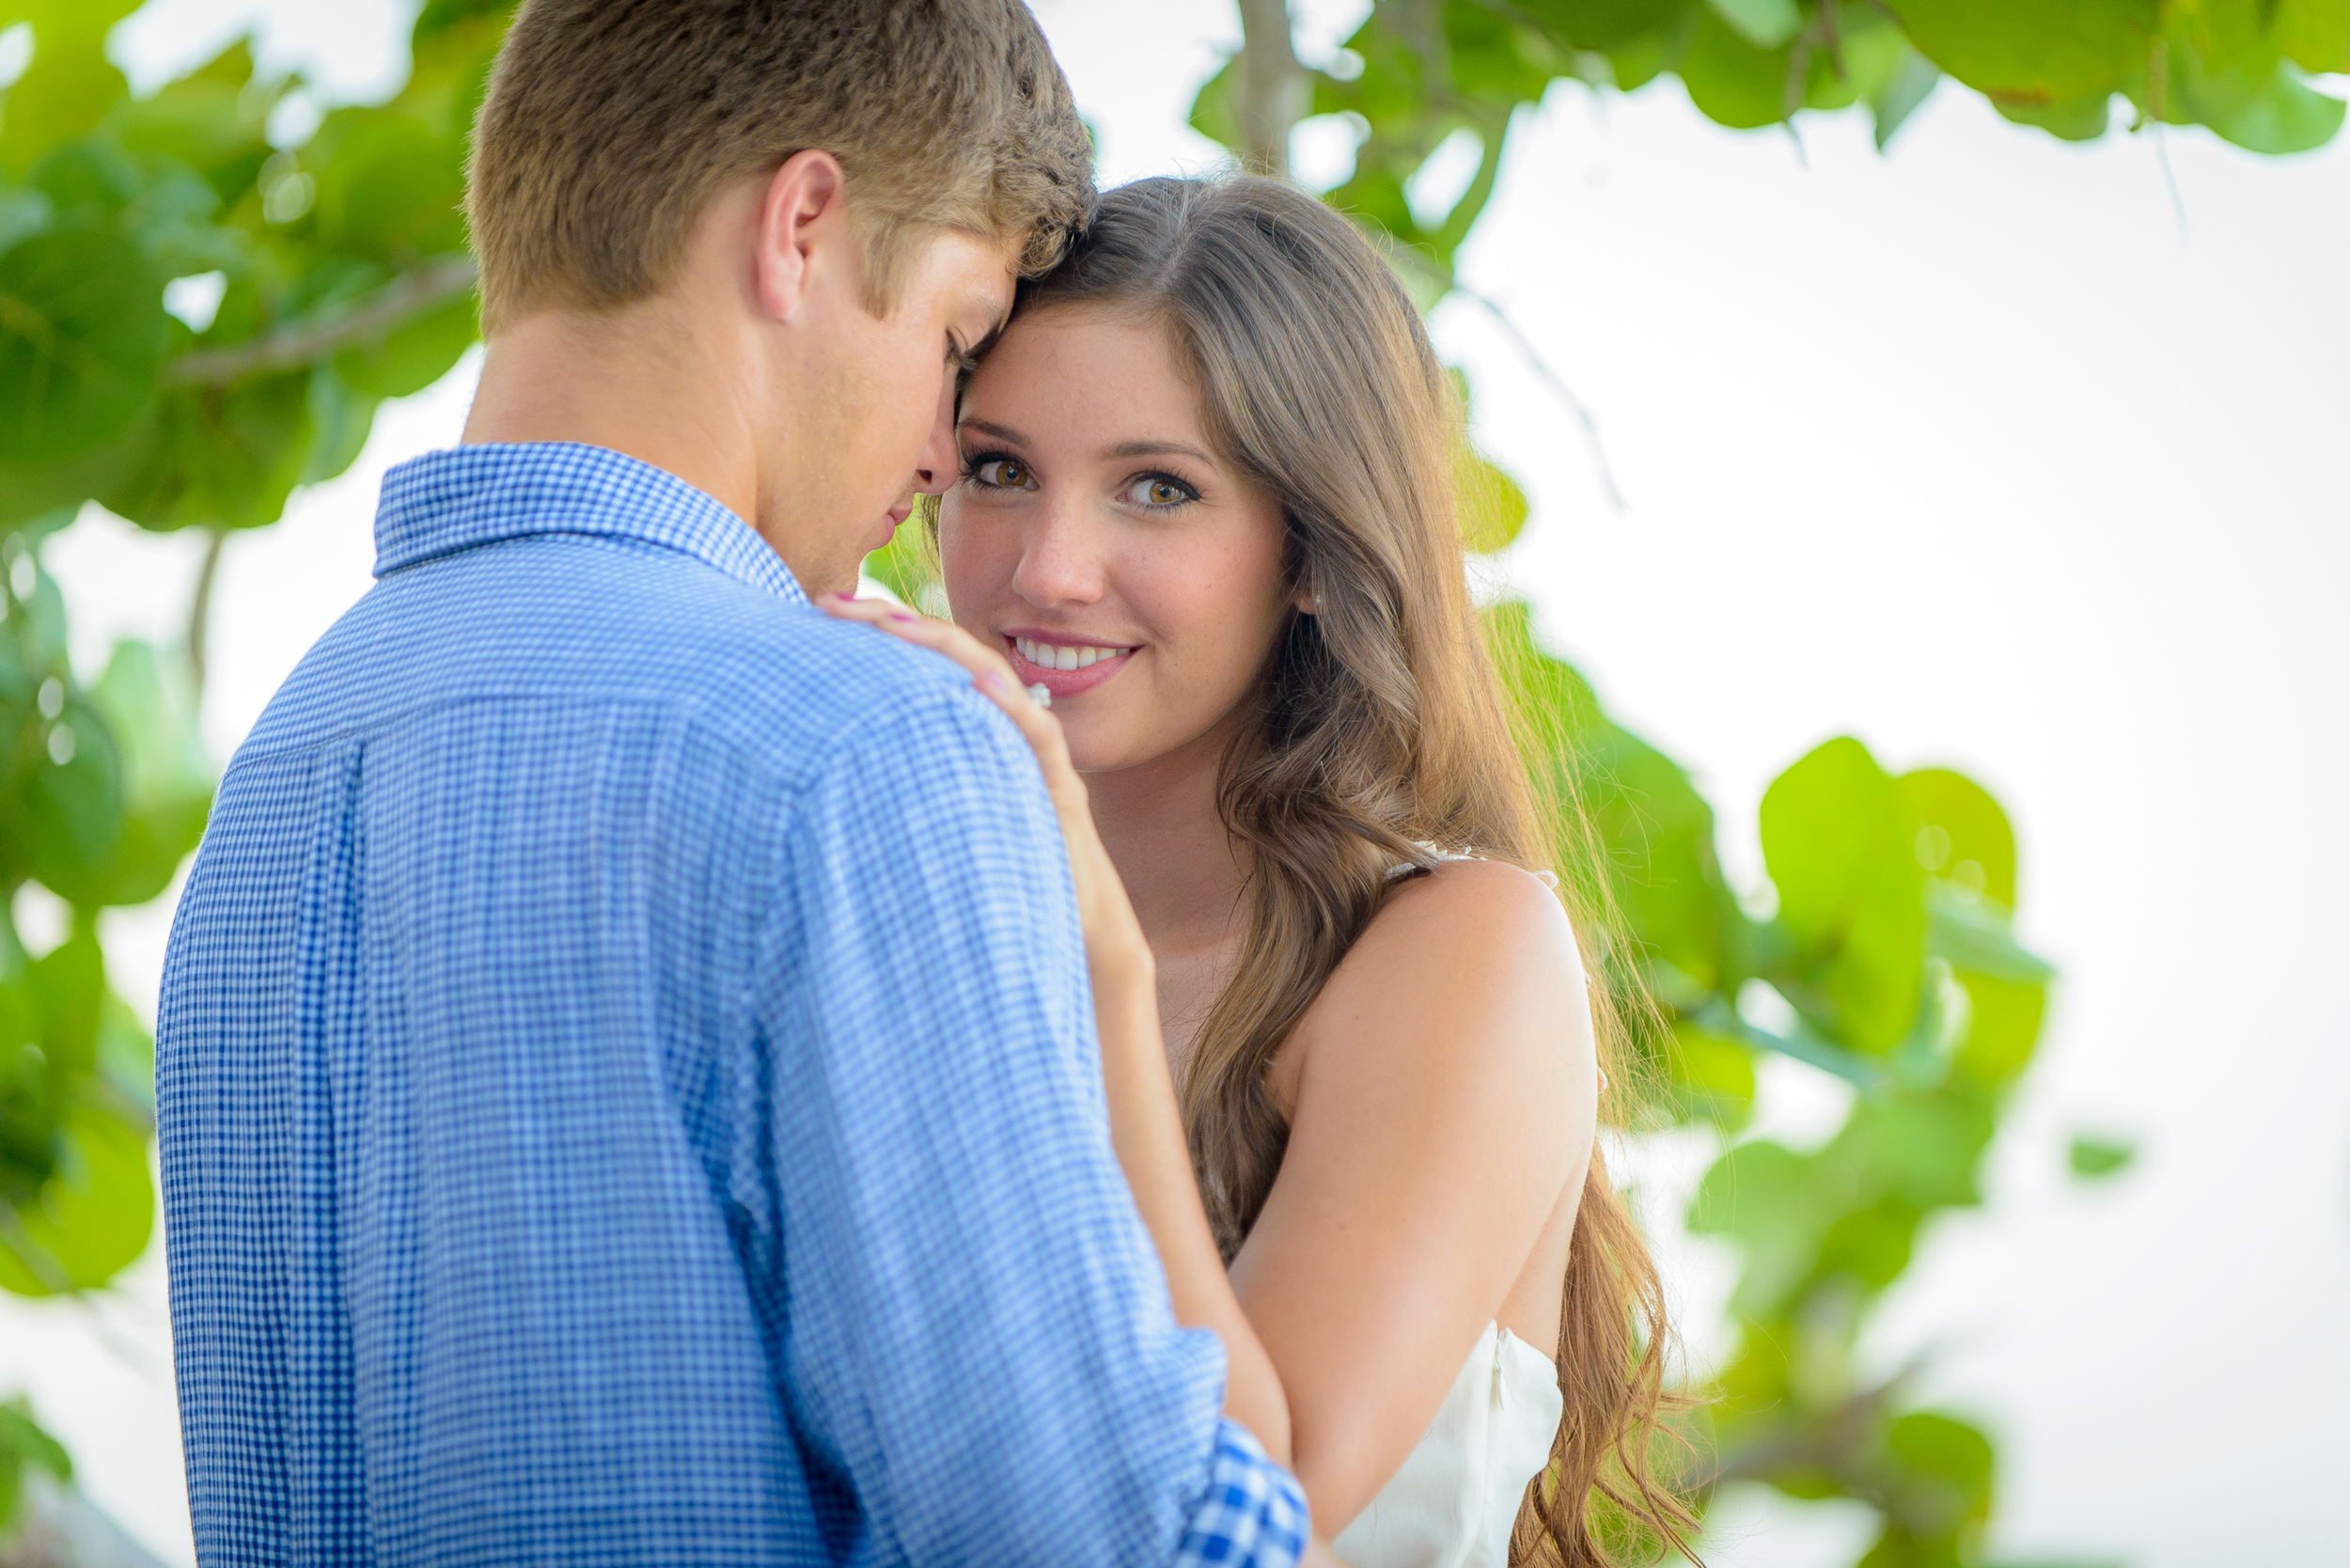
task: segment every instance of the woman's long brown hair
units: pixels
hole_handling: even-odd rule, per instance
[[[1465,441],[1459,400],[1396,275],[1352,224],[1311,196],[1275,180],[1238,176],[1216,180],[1149,179],[1106,193],[1096,219],[1059,269],[1024,290],[1023,310],[1083,306],[1142,313],[1167,324],[1221,453],[1283,504],[1289,586],[1308,588],[1319,613],[1292,617],[1260,686],[1257,713],[1224,760],[1219,799],[1226,825],[1249,850],[1248,924],[1237,969],[1204,1022],[1182,1093],[1191,1150],[1212,1223],[1229,1262],[1264,1206],[1290,1132],[1268,1090],[1268,1070],[1282,1043],[1396,885],[1395,866],[1433,867],[1435,852],[1470,853],[1540,871],[1557,870],[1552,822],[1581,839],[1574,812],[1539,809],[1518,742],[1526,733],[1487,653],[1466,586],[1454,470]],[[1649,1461],[1658,1425],[1668,1326],[1657,1269],[1594,1150],[1573,1236],[1557,1359],[1565,1412],[1548,1469],[1528,1487],[1512,1541],[1512,1562],[1599,1568],[1629,1539],[1688,1549],[1694,1519]],[[1603,1065],[1623,1083],[1622,1019],[1600,985],[1591,987]],[[1592,954],[1594,910],[1571,910]]]

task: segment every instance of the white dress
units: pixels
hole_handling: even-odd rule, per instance
[[[1527,1486],[1545,1466],[1564,1410],[1552,1360],[1497,1325],[1488,1324],[1428,1431],[1396,1474],[1332,1544],[1352,1568],[1506,1568],[1510,1538]]]

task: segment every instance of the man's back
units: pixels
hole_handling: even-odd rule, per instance
[[[435,454],[387,482],[378,586],[305,660],[231,764],[175,928],[159,1027],[159,1094],[181,1404],[199,1552],[208,1562],[1164,1560],[1191,1528],[1217,1444],[1221,1347],[1176,1329],[1102,1134],[1077,940],[1054,830],[1025,750],[952,669],[814,614],[757,535],[690,486],[596,447],[512,446]]]

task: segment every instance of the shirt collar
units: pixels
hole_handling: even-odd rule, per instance
[[[710,495],[662,469],[607,448],[579,443],[468,444],[400,463],[385,475],[376,524],[377,578],[431,558],[506,540],[550,533],[586,534],[647,542],[687,554],[746,585],[803,605],[807,599],[786,564],[750,525]]]

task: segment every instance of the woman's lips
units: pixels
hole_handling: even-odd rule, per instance
[[[1044,666],[1020,651],[1019,638],[1007,635],[1002,640],[1016,675],[1022,684],[1042,684],[1056,702],[1093,689],[1111,679],[1130,662],[1134,650],[1129,649],[1102,657],[1086,667],[1070,669]],[[1091,644],[1055,644],[1051,646],[1099,647]],[[1042,643],[1044,638],[1028,638]]]

